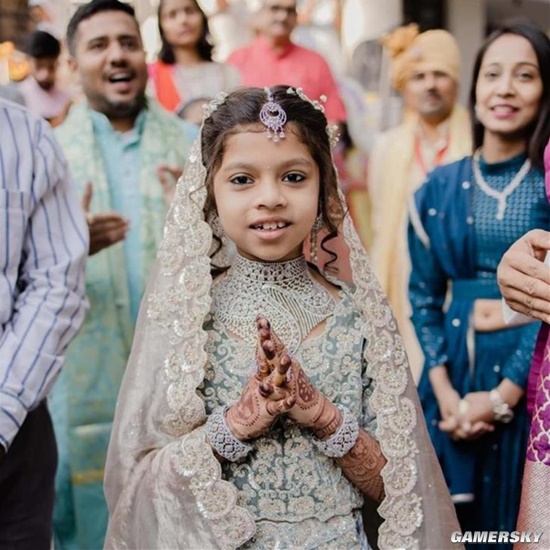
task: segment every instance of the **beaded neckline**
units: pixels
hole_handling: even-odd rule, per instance
[[[294,353],[313,328],[332,315],[335,307],[335,301],[330,292],[311,277],[304,255],[290,261],[269,263],[252,261],[238,255],[232,266],[227,272],[225,277],[212,287],[215,317],[231,333],[236,335],[254,346],[257,339],[255,325],[256,316],[261,313],[269,320],[275,331],[287,347],[290,353]]]

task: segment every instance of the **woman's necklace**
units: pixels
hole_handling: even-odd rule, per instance
[[[333,314],[336,301],[327,290],[312,279],[304,256],[285,262],[266,263],[253,261],[237,256],[231,268],[227,271],[226,276],[213,286],[212,291],[215,318],[221,322],[228,331],[253,345],[257,339],[255,320],[258,313],[262,313],[270,322],[275,331],[288,348],[290,353],[294,353],[312,329]]]
[[[478,185],[482,192],[498,201],[498,205],[496,217],[497,220],[503,220],[507,204],[507,199],[522,182],[529,172],[531,168],[531,164],[529,159],[527,159],[507,186],[502,191],[498,191],[489,186],[481,174],[480,163],[481,150],[478,148],[473,157],[473,170],[475,183]]]

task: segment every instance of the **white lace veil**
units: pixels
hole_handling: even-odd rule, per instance
[[[220,466],[204,437],[205,407],[197,389],[203,379],[207,355],[204,347],[208,336],[202,326],[211,304],[210,290],[212,282],[209,253],[213,251],[213,231],[221,238],[223,230],[218,224],[205,222],[203,210],[207,195],[205,185],[206,172],[201,157],[200,135],[192,149],[168,215],[163,239],[141,308],[132,351],[119,396],[106,467],[105,491],[110,511],[106,548],[151,548],[224,549],[237,548],[254,535],[255,523],[249,512],[238,506],[236,488],[222,479]],[[389,306],[379,286],[350,218],[347,214],[343,223],[343,236],[348,247],[355,289],[354,302],[361,316],[368,372],[376,385],[370,406],[377,416],[376,435],[387,463],[382,472],[386,496],[378,511],[383,518],[378,540],[379,548],[457,549],[451,542],[451,532],[459,530],[454,509],[428,435],[400,336]],[[215,259],[221,263],[227,248],[225,243]],[[223,105],[224,97],[217,97],[210,109]]]

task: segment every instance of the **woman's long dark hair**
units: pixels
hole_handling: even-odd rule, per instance
[[[474,150],[482,145],[484,133],[484,127],[475,117],[476,93],[476,86],[484,56],[490,45],[501,36],[508,34],[524,37],[531,45],[537,57],[543,87],[539,111],[532,124],[526,130],[526,149],[532,164],[540,169],[543,169],[543,161],[544,149],[550,138],[550,40],[540,28],[533,24],[525,21],[510,21],[500,26],[490,34],[479,51],[475,61],[470,94],[470,111],[473,123],[473,134]]]
[[[212,54],[214,47],[210,40],[210,34],[208,22],[208,18],[196,0],[193,0],[202,17],[202,32],[196,47],[198,54],[203,61],[212,61]],[[169,64],[174,64],[176,61],[174,50],[172,45],[168,43],[165,37],[161,21],[161,13],[165,0],[160,0],[158,11],[158,24],[161,40],[161,48],[158,57],[160,61]]]

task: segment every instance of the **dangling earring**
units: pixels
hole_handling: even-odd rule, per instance
[[[212,230],[213,234],[220,238],[224,238],[224,231],[219,218],[217,212],[212,212],[208,218],[207,222],[210,226]]]
[[[310,253],[313,263],[317,263],[318,258],[317,257],[317,237],[323,225],[322,218],[321,214],[319,214],[316,219],[312,228],[310,235]]]

